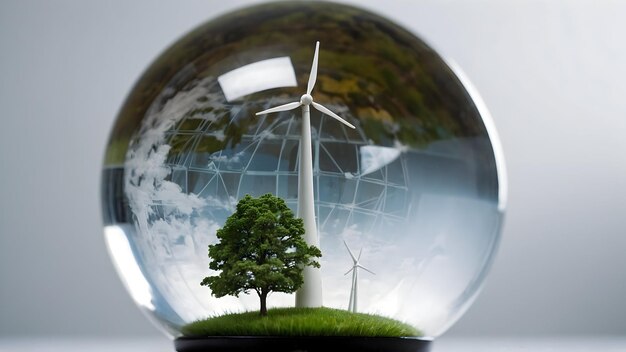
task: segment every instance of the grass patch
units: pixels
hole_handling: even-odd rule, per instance
[[[359,313],[353,313],[343,310],[327,308],[276,308],[268,310],[268,315],[264,317],[260,316],[258,311],[230,314],[220,316],[197,321],[183,326],[181,331],[185,337],[225,336],[350,336],[373,337],[418,337],[423,335],[420,331],[409,325],[396,320],[376,315]]]

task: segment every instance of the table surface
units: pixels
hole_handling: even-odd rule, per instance
[[[537,338],[527,337],[504,338],[500,337],[494,338],[452,338],[443,337],[434,342],[433,352],[516,352],[521,351],[544,352],[587,352],[591,351],[606,352],[626,352],[626,335],[622,337],[541,337]],[[102,338],[36,337],[0,337],[0,352],[112,352],[174,352],[172,342],[164,338],[131,338],[109,339]]]

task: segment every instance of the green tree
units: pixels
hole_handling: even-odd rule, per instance
[[[255,291],[260,298],[260,315],[267,315],[267,295],[271,292],[293,293],[303,284],[302,270],[306,266],[321,266],[313,259],[321,256],[321,251],[316,246],[308,246],[302,237],[305,232],[302,219],[296,217],[281,198],[267,194],[257,198],[247,195],[237,203],[236,212],[229,217],[223,227],[217,231],[218,243],[209,246],[210,269],[220,271],[219,275],[206,277],[200,284],[211,288],[213,296],[220,297]]]

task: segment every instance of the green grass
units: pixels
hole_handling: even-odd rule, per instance
[[[418,337],[423,335],[420,331],[409,325],[396,320],[376,315],[349,312],[344,310],[325,308],[278,308],[268,310],[268,315],[264,317],[260,316],[258,311],[241,313],[229,314],[197,321],[183,326],[181,331],[185,337],[225,336],[356,336],[379,337]]]

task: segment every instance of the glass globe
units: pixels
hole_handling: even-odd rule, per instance
[[[491,119],[463,76],[420,39],[388,20],[359,9],[338,4],[287,2],[250,7],[216,18],[185,35],[155,60],[137,82],[120,111],[109,140],[103,169],[102,188],[105,238],[113,261],[132,298],[158,325],[175,338],[185,335],[184,326],[198,320],[260,309],[255,291],[218,297],[208,287],[200,284],[204,278],[217,273],[209,268],[208,246],[220,242],[216,234],[246,195],[256,197],[269,193],[281,198],[296,215],[298,210],[302,115],[301,109],[256,115],[259,111],[299,100],[307,88],[316,41],[320,41],[319,63],[313,99],[355,126],[354,130],[327,114],[311,108],[310,119],[315,220],[319,241],[323,307],[385,317],[413,326],[421,337],[434,338],[451,326],[469,306],[480,289],[498,246],[506,195],[503,159]],[[296,292],[272,292],[267,299],[268,308],[294,307]]]

